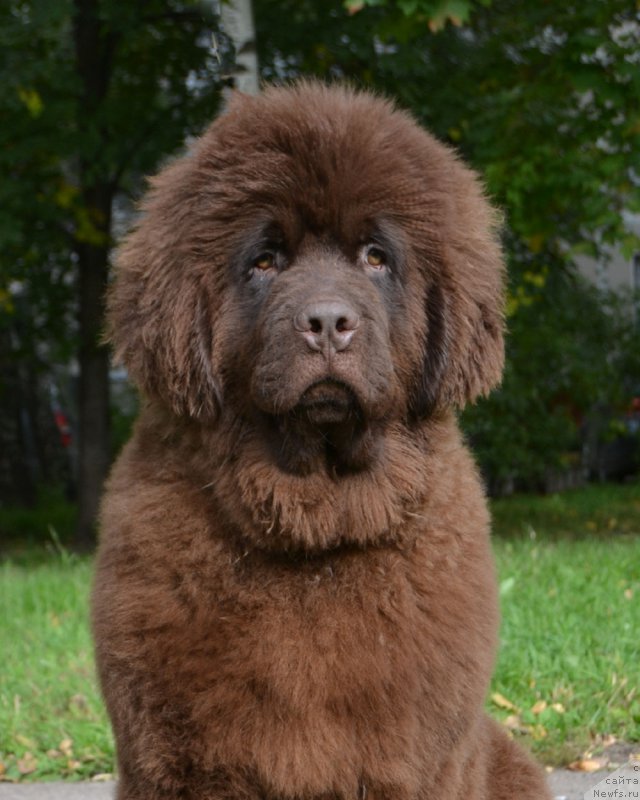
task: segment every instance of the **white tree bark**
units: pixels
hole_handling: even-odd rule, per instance
[[[236,68],[233,74],[234,84],[239,91],[254,95],[259,93],[259,78],[254,26],[251,0],[223,0],[220,5],[220,12],[222,28],[232,41],[236,50]]]

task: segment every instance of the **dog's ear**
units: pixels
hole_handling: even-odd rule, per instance
[[[476,176],[447,153],[448,181],[448,202],[442,205],[437,220],[437,235],[431,243],[424,304],[426,325],[423,361],[411,400],[411,412],[416,417],[423,417],[439,408],[463,406],[488,393],[500,383],[504,362],[504,265],[498,234],[497,214],[485,198]]]
[[[445,402],[460,407],[488,393],[501,382],[504,363],[504,267],[501,249],[497,239],[496,217],[474,181],[475,193],[468,189],[464,203],[459,204],[460,226],[457,239],[453,237],[447,244],[443,253],[445,290],[448,295],[446,323],[448,327],[449,362],[445,370],[442,389]]]
[[[113,344],[116,361],[125,365],[133,382],[148,396],[160,399],[178,415],[187,415],[202,421],[212,421],[216,417],[220,401],[220,391],[212,366],[212,311],[208,287],[204,285],[190,234],[193,199],[189,192],[189,159],[182,159],[167,168],[152,181],[151,188],[143,204],[140,220],[123,244],[116,258],[116,276],[107,296],[107,340]]]

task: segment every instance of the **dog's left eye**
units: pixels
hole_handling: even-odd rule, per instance
[[[275,268],[275,258],[274,254],[269,252],[265,252],[256,258],[253,264],[254,268],[261,271],[266,271]]]
[[[366,266],[375,270],[383,270],[386,266],[386,255],[382,249],[374,245],[367,245],[362,252],[362,256]]]

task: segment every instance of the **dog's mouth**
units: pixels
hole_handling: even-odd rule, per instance
[[[378,455],[380,438],[377,434],[379,426],[371,425],[354,389],[344,382],[330,378],[324,378],[313,383],[305,389],[292,409],[282,414],[263,416],[267,438],[271,445],[275,459],[283,470],[300,475],[305,475],[315,470],[327,469],[335,476],[367,469]]]
[[[321,427],[327,425],[340,425],[350,421],[355,422],[362,417],[362,410],[353,390],[344,383],[331,379],[323,379],[313,384],[304,391],[294,411],[302,415],[313,425]]]

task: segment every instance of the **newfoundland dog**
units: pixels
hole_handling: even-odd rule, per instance
[[[99,676],[117,740],[120,800],[545,800],[544,774],[483,710],[497,643],[498,615],[488,516],[479,474],[458,430],[455,411],[499,383],[503,362],[503,269],[493,213],[475,177],[452,153],[384,99],[346,89],[301,82],[292,88],[271,88],[258,97],[237,96],[186,156],[174,162],[153,179],[140,219],[121,250],[108,305],[110,339],[146,399],[132,438],[114,467],[104,500],[93,612]]]

